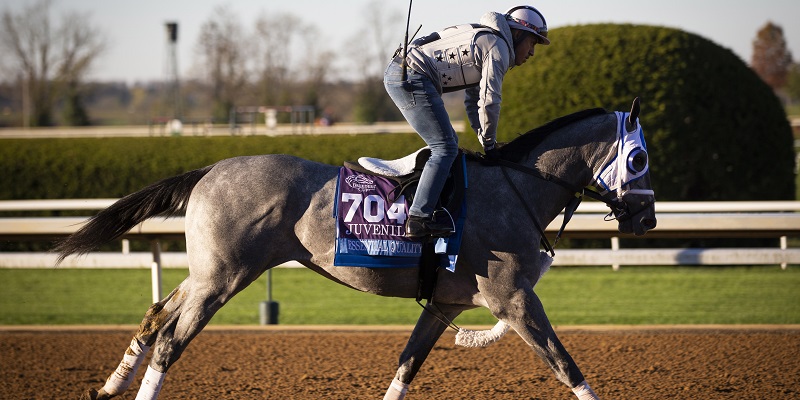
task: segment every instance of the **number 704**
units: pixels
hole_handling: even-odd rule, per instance
[[[407,217],[404,194],[394,201],[388,209],[385,208],[385,201],[383,197],[378,195],[369,195],[365,197],[361,194],[355,193],[342,193],[341,198],[341,202],[350,202],[349,208],[344,219],[345,222],[351,222],[356,214],[360,210],[364,219],[368,222],[375,223],[383,222],[385,218],[397,221],[394,223],[403,225]]]

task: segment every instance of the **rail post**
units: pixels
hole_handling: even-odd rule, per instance
[[[160,243],[157,239],[151,241],[151,248],[153,256],[153,261],[151,265],[151,274],[153,303],[156,303],[160,301],[162,297],[162,277],[161,270],[162,266],[161,255],[161,248]]]
[[[788,241],[787,236],[781,236],[780,239],[780,249],[783,250],[787,250],[788,248]],[[781,268],[782,270],[786,270],[788,266],[788,262],[784,262],[782,263],[781,264]]]
[[[266,279],[267,301],[262,301],[259,306],[260,316],[260,325],[278,325],[279,307],[279,302],[273,301],[272,294],[272,269],[267,270]]]

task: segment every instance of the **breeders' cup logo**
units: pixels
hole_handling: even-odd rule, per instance
[[[365,192],[375,190],[376,186],[374,181],[363,175],[353,175],[346,177],[345,182],[352,188],[357,190],[361,192]]]

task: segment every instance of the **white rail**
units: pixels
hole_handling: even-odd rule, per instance
[[[780,265],[784,269],[790,264],[800,264],[800,248],[788,248],[788,237],[800,237],[800,201],[743,201],[735,202],[656,202],[657,226],[647,234],[645,238],[780,238],[780,246],[773,248],[724,249],[620,249],[617,223],[603,220],[609,209],[600,202],[583,202],[568,225],[563,236],[578,238],[611,238],[611,249],[557,249],[554,265],[612,265],[616,270],[622,265]],[[154,300],[160,299],[160,291],[156,297],[156,286],[160,287],[160,272],[163,264],[170,266],[186,266],[185,254],[161,253],[159,240],[184,237],[184,217],[150,219],[132,229],[124,238],[150,240],[152,249],[150,266],[153,270]],[[66,236],[74,232],[84,224],[88,217],[0,217],[0,240],[40,240]],[[69,200],[18,200],[0,201],[0,212],[79,210],[100,210],[112,204],[117,199],[73,199]],[[121,254],[93,253],[88,256],[68,259],[62,266],[79,268],[106,267],[146,267],[146,253]],[[53,253],[0,253],[0,268],[34,268],[51,267],[55,259]],[[552,236],[562,224],[560,215],[545,230]]]

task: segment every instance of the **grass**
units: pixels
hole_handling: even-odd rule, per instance
[[[536,288],[553,325],[594,324],[799,324],[800,318],[800,268],[781,269],[776,266],[762,267],[628,267],[616,272],[608,268],[586,267],[555,268],[546,275]],[[0,325],[41,324],[138,324],[151,302],[149,270],[0,269]],[[421,310],[413,299],[385,298],[362,293],[337,285],[305,269],[278,269],[273,272],[273,298],[280,303],[279,323],[287,324],[414,324]],[[262,277],[230,301],[213,319],[211,324],[259,324],[259,302],[266,300],[266,278]],[[483,308],[462,314],[455,322],[465,325],[494,323],[495,319]],[[182,269],[163,270],[165,294],[188,274]]]

